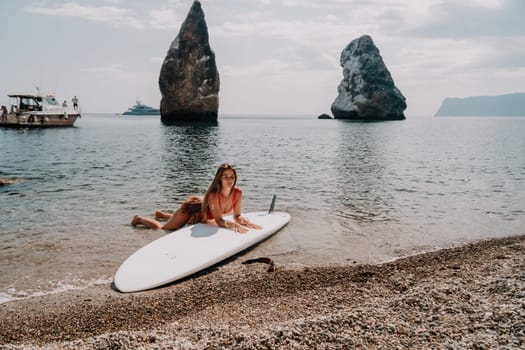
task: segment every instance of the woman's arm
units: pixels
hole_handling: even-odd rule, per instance
[[[218,205],[217,193],[210,193],[209,198],[208,206],[213,217],[216,223],[219,227],[223,227],[241,233],[247,233],[248,231],[246,228],[234,221],[228,221],[223,219],[221,210]],[[234,207],[234,219],[235,217],[237,203],[239,203],[238,199]],[[238,194],[239,197],[240,190]]]
[[[258,225],[252,223],[246,218],[241,216],[241,211],[242,203],[241,205],[242,197],[242,192],[239,188],[237,195],[237,200],[234,206],[233,211],[233,215],[235,222],[243,226],[250,228],[257,229],[261,229],[262,227]]]

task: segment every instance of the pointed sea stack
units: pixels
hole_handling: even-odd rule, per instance
[[[160,105],[161,121],[167,124],[179,122],[216,122],[218,113],[219,74],[216,66],[215,55],[209,44],[207,27],[200,2],[195,0],[176,37],[171,44],[166,57],[162,65],[159,78],[159,85],[162,97]]]
[[[341,53],[340,63],[343,68],[343,79],[338,87],[338,95],[331,107],[332,113],[335,119],[353,119],[377,121],[386,120],[405,120],[404,111],[407,106],[403,95],[395,86],[392,78],[381,57],[378,49],[374,44],[370,36],[365,35],[352,41]]]

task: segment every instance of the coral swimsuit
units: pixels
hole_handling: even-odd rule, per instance
[[[228,209],[230,210],[224,211],[222,209],[221,196],[218,192],[217,194],[218,204],[221,211],[221,213],[228,213],[231,211],[232,211],[236,201],[236,197],[238,189],[234,187],[233,191],[233,195],[231,205],[232,206]],[[207,219],[209,220],[213,220],[214,218],[211,212],[210,208],[208,208],[207,215]]]

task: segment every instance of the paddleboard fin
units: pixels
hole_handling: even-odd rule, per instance
[[[276,198],[276,197],[275,193],[272,198],[271,204],[269,209],[268,214],[272,213],[274,210]]]

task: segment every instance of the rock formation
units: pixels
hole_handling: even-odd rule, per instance
[[[162,96],[160,106],[161,120],[166,123],[170,123],[182,121],[195,121],[216,122],[218,111],[219,74],[216,66],[215,55],[209,44],[207,27],[200,2],[195,0],[176,37],[171,44],[166,57],[162,65],[159,78],[159,85]]]
[[[403,95],[395,86],[392,78],[383,61],[378,49],[374,44],[370,36],[364,35],[348,44],[341,54],[340,63],[343,68],[343,79],[338,87],[338,95],[331,107],[332,113],[336,119],[390,120],[405,120],[404,111],[407,106]]]

